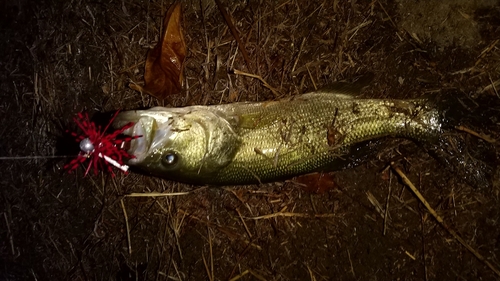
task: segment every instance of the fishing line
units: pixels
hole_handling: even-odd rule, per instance
[[[70,158],[79,156],[77,155],[64,155],[58,156],[54,155],[52,156],[4,156],[0,156],[0,160],[27,160],[44,159],[48,159],[65,158]]]
[[[82,155],[62,155],[60,156],[54,155],[52,156],[0,156],[0,160],[26,160],[47,159],[68,158],[83,157],[87,157],[88,159],[88,156]],[[129,169],[129,166],[121,164],[115,160],[111,158],[106,155],[99,153],[98,156],[117,168],[125,172]]]

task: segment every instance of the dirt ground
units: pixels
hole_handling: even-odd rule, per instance
[[[333,173],[337,187],[320,195],[302,190],[294,180],[261,185],[215,187],[191,186],[134,173],[112,177],[107,173],[83,177],[83,168],[70,175],[62,169],[68,158],[0,159],[0,280],[500,280],[486,262],[500,269],[500,189],[497,169],[491,186],[480,188],[467,184],[461,173],[451,172],[410,140],[388,139],[378,146],[377,154],[358,166]],[[488,99],[494,102],[477,106],[492,114],[491,124],[478,130],[498,140],[500,136],[500,108],[493,106],[500,98],[500,4],[494,0],[305,1],[299,0],[258,1],[223,1],[251,58],[247,65],[214,0],[182,1],[188,55],[185,65],[185,92],[161,103],[128,87],[128,83],[141,83],[147,50],[157,43],[163,18],[172,1],[17,0],[0,3],[1,52],[0,71],[1,157],[75,155],[79,147],[64,131],[77,129],[70,118],[82,110],[90,114],[163,105],[168,106],[203,105],[242,101],[272,100],[275,96],[256,79],[230,74],[233,68],[261,76],[285,97],[300,94],[339,80],[351,81],[370,72],[376,76],[362,96],[378,98],[408,98],[426,95],[452,94],[475,101]],[[448,226],[487,260],[481,262],[442,227],[388,165],[394,159]],[[498,144],[487,146],[483,140],[461,133],[476,144],[468,150],[484,147],[492,159],[498,158]],[[151,193],[189,192],[188,195],[153,197]],[[146,197],[125,197],[132,193],[145,193]]]

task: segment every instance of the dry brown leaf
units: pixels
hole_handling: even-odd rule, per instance
[[[180,93],[182,89],[183,71],[183,64],[187,50],[181,26],[181,20],[182,16],[180,3],[176,3],[170,7],[164,19],[163,34],[155,48],[149,51],[146,62],[144,80],[145,78],[145,86],[143,90],[152,96],[160,100],[164,100],[167,96]]]

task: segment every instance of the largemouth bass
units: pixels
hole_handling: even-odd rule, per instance
[[[280,180],[311,172],[335,170],[354,145],[386,136],[403,137],[425,142],[433,142],[441,134],[442,116],[436,106],[424,99],[404,100],[374,99],[362,99],[346,94],[342,87],[325,91],[318,91],[279,101],[261,102],[243,102],[221,105],[169,108],[157,107],[146,110],[125,111],[118,115],[113,125],[118,128],[129,122],[136,124],[123,133],[130,135],[143,135],[143,137],[132,141],[127,149],[135,158],[126,163],[150,174],[186,183],[224,185],[261,183]]]

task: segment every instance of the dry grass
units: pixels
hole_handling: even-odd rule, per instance
[[[305,193],[292,181],[250,186],[215,188],[195,187],[136,174],[112,178],[105,174],[83,178],[81,171],[69,175],[62,171],[63,160],[1,160],[0,234],[0,276],[14,276],[19,280],[205,280],[409,280],[494,279],[497,275],[445,232],[415,198],[385,167],[395,159],[437,213],[473,248],[498,269],[500,250],[499,177],[491,189],[473,189],[414,145],[402,140],[389,140],[380,145],[380,155],[356,168],[338,172],[336,176],[338,188],[321,195]],[[185,71],[185,93],[165,101],[165,106],[201,105],[240,101],[270,100],[307,92],[337,80],[353,80],[366,73],[375,73],[374,82],[362,95],[379,98],[405,98],[450,93],[477,101],[487,98],[497,102],[500,82],[500,51],[498,43],[500,7],[490,6],[472,11],[469,6],[457,6],[467,23],[478,27],[480,40],[473,46],[438,46],[434,38],[402,27],[406,1],[331,1],[221,2],[234,26],[233,32],[214,1],[183,1],[185,34],[189,50]],[[24,1],[0,5],[5,14],[0,20],[3,33],[0,88],[2,121],[0,156],[74,154],[72,140],[63,137],[73,114],[85,110],[92,114],[159,105],[158,101],[129,89],[129,83],[141,83],[146,52],[157,42],[163,16],[172,2],[166,1],[53,1],[31,5]],[[495,126],[471,129],[489,140],[499,140],[498,117]],[[498,108],[485,106],[484,113],[499,113]],[[498,154],[497,142],[490,153]],[[248,56],[246,60],[241,50],[243,44]],[[461,132],[467,140],[475,137]],[[236,44],[235,31],[242,44]]]

